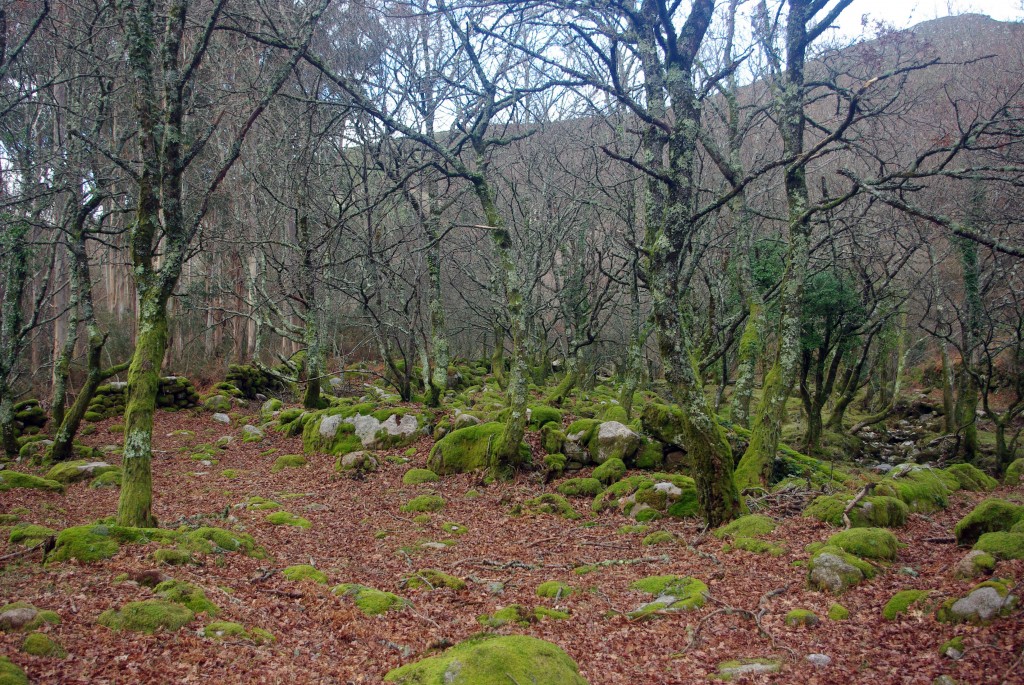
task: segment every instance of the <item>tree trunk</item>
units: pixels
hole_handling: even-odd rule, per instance
[[[0,436],[2,439],[4,451],[7,457],[13,459],[17,457],[19,452],[19,448],[15,433],[14,421],[13,400],[7,384],[0,378]]]

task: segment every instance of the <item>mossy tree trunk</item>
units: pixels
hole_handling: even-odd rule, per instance
[[[14,221],[0,227],[0,266],[3,270],[3,298],[0,302],[0,436],[5,454],[11,458],[17,457],[19,449],[15,433],[14,390],[11,384],[15,374],[19,356],[25,345],[29,333],[34,326],[40,307],[36,306],[30,321],[25,321],[22,301],[28,277],[29,239],[28,222]]]
[[[304,301],[303,322],[304,326],[303,337],[306,353],[303,362],[303,375],[306,382],[303,397],[303,407],[308,410],[319,409],[321,400],[321,380],[324,368],[324,361],[321,310],[319,303],[318,281],[319,275],[315,266],[315,256],[310,235],[307,215],[301,215],[297,221],[297,235],[302,257],[300,270]]]
[[[954,243],[959,253],[964,291],[964,311],[961,321],[961,367],[956,378],[957,392],[956,415],[957,429],[961,436],[961,446],[964,457],[973,462],[980,454],[979,450],[976,419],[979,402],[978,382],[974,375],[976,369],[983,311],[980,289],[980,272],[977,243],[966,238],[955,238]]]

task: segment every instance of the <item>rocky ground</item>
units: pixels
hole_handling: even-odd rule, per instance
[[[308,454],[306,465],[271,470],[280,455],[302,453],[302,441],[269,430],[260,442],[242,442],[240,426],[216,424],[206,412],[157,413],[154,464],[155,512],[163,527],[210,525],[248,533],[270,555],[262,560],[237,553],[196,554],[194,564],[158,566],[153,557],[159,543],[123,545],[114,557],[93,563],[40,563],[40,551],[0,541],[0,605],[20,601],[60,614],[61,623],[39,628],[68,652],[65,659],[23,653],[24,632],[0,632],[0,650],[36,683],[212,682],[217,683],[376,683],[391,670],[485,630],[477,618],[517,603],[532,620],[491,627],[496,633],[533,635],[561,646],[577,663],[589,683],[704,683],[727,660],[762,658],[780,663],[777,673],[741,676],[745,682],[856,683],[929,683],[942,674],[959,683],[1024,683],[1024,609],[986,626],[939,623],[929,605],[884,620],[882,608],[901,589],[929,590],[934,601],[963,596],[978,580],[956,580],[950,571],[968,551],[950,542],[954,525],[981,500],[993,496],[1024,504],[1024,486],[1001,487],[994,493],[956,491],[945,511],[914,515],[893,532],[902,544],[895,561],[879,563],[877,575],[837,596],[807,589],[807,544],[827,540],[838,529],[801,515],[785,496],[762,500],[763,513],[778,520],[778,527],[761,538],[784,548],[779,556],[732,550],[693,519],[660,519],[641,529],[615,509],[592,515],[589,497],[570,500],[580,517],[510,515],[515,504],[554,489],[537,472],[519,475],[515,481],[485,485],[474,475],[456,475],[417,485],[402,484],[406,470],[425,466],[432,439],[380,455],[404,456],[410,461],[380,459],[379,469],[357,478],[337,474],[334,457]],[[143,581],[152,570],[199,587],[217,608],[216,620],[241,624],[248,635],[203,637],[203,628],[214,619],[201,613],[179,630],[148,634],[113,630],[96,621],[106,610],[155,597]],[[117,487],[91,488],[87,481],[70,485],[64,494],[23,488],[0,492],[0,513],[57,530],[96,521],[116,511]],[[637,619],[629,615],[652,597],[630,586],[639,579],[668,574],[694,577],[708,586],[705,606],[689,611],[655,611]],[[335,596],[332,587],[351,582],[397,594],[411,604],[377,616],[364,615],[349,596]],[[437,569],[467,582],[464,589],[412,587],[404,579],[424,569]],[[118,444],[122,436],[110,429],[119,419],[106,419],[83,441],[95,447]],[[427,514],[402,510],[411,499],[427,494],[443,497],[443,507]],[[289,580],[281,570],[294,565],[313,565],[328,581]],[[204,461],[192,458],[198,443],[212,443],[225,434],[236,439]],[[1024,561],[1000,561],[993,577],[1024,580]],[[309,528],[272,524],[266,516],[283,510],[309,521]],[[538,585],[558,580],[572,588],[569,596],[538,597]],[[812,625],[786,625],[787,614],[796,608],[813,611]],[[939,647],[957,635],[963,639],[960,659],[941,655]],[[245,507],[254,496],[282,504],[276,511]],[[569,618],[533,617],[537,607],[568,612]],[[850,612],[846,621],[827,617],[837,601]],[[670,533],[660,544],[642,544],[657,531]],[[252,638],[253,627],[269,631],[275,641]]]

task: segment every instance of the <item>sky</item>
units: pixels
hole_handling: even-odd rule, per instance
[[[852,38],[862,34],[861,20],[864,15],[868,15],[872,20],[883,20],[897,28],[905,28],[921,22],[953,14],[974,13],[981,13],[1000,20],[1024,20],[1024,0],[854,0],[837,22],[840,34]]]

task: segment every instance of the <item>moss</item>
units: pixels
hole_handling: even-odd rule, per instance
[[[676,541],[676,537],[671,533],[667,531],[656,531],[643,538],[642,543],[645,546],[653,546],[663,544],[671,543]]]
[[[562,452],[565,439],[565,432],[561,430],[558,424],[552,423],[548,423],[541,427],[541,445],[545,452],[549,454],[557,454]]]
[[[633,534],[644,533],[651,527],[648,525],[640,524],[638,525],[625,525],[620,527],[617,531],[620,534]]]
[[[551,598],[558,600],[570,596],[574,592],[573,588],[564,582],[552,580],[544,582],[538,585],[535,592],[538,597]]]
[[[896,558],[899,542],[888,530],[880,528],[852,528],[831,536],[827,542],[828,545],[837,547],[849,553],[862,558],[892,560]]]
[[[956,478],[946,472],[925,467],[912,466],[907,468],[896,468],[875,486],[875,495],[896,497],[907,504],[911,512],[929,513],[945,509],[948,505],[948,496],[953,491],[959,489],[959,483]]]
[[[785,625],[792,627],[804,626],[809,627],[819,624],[819,619],[816,614],[812,611],[804,609],[795,609],[788,612],[784,619]]]
[[[629,614],[630,618],[643,618],[660,611],[681,611],[698,609],[704,605],[708,591],[706,584],[694,578],[670,575],[648,577],[634,582],[630,585],[631,589],[655,595],[656,599]]]
[[[1,614],[13,609],[30,609],[36,612],[32,619],[20,627],[20,630],[27,631],[31,631],[36,630],[45,625],[59,625],[62,621],[60,615],[53,611],[49,610],[39,610],[34,606],[26,602],[18,601],[0,607],[0,614]]]
[[[492,614],[484,614],[477,617],[478,623],[488,628],[498,628],[511,623],[523,625],[527,624],[535,618],[530,612],[520,605],[514,604],[496,611]]]
[[[559,475],[566,469],[567,459],[565,455],[560,453],[556,453],[554,454],[548,454],[544,456],[543,461],[546,469],[554,475]]]
[[[488,634],[471,638],[438,655],[390,671],[385,677],[384,681],[405,685],[508,685],[512,683],[539,685],[586,685],[586,681],[579,675],[576,663],[558,646],[533,637],[519,635],[501,636]]]
[[[1013,486],[1020,484],[1024,476],[1024,458],[1020,458],[1015,460],[1008,466],[1004,475],[1003,484]]]
[[[936,610],[935,617],[937,621],[945,623],[955,623],[968,622],[978,625],[983,625],[998,617],[1005,617],[1011,613],[1019,601],[1017,597],[1010,597],[1010,592],[1015,583],[1010,579],[992,579],[976,585],[961,598],[949,598]],[[1003,601],[1002,605],[993,616],[986,618],[980,615],[976,610],[971,611],[971,607],[964,607],[958,611],[954,610],[954,606],[962,599],[966,599],[975,592],[989,587],[996,592]]]
[[[959,636],[955,636],[941,645],[938,651],[941,656],[950,656],[953,651],[961,655],[966,651],[966,650],[963,638]]]
[[[206,598],[204,591],[188,582],[171,579],[160,583],[154,587],[153,591],[159,598],[185,606],[194,613],[205,613],[212,617],[216,616],[219,612],[219,608]]]
[[[489,422],[463,428],[449,433],[435,443],[430,452],[427,463],[429,469],[440,475],[469,472],[482,469],[493,470],[495,465],[491,463],[492,448],[499,442],[505,424],[494,422]],[[515,467],[530,460],[530,448],[524,443],[520,443],[518,458],[515,463],[503,465],[507,467]],[[491,475],[508,476],[509,472],[495,473]]]
[[[326,584],[329,580],[326,574],[310,565],[293,565],[282,570],[282,574],[287,580],[295,582],[306,581],[312,581],[319,584]]]
[[[849,610],[839,603],[833,603],[830,607],[828,614],[828,619],[835,621],[843,621],[849,619],[850,615]]]
[[[12,662],[6,656],[0,656],[0,685],[31,685],[27,676],[21,668]]]
[[[118,541],[110,536],[95,532],[97,526],[87,525],[65,529],[57,535],[55,548],[47,558],[48,564],[76,559],[83,563],[91,563],[114,556],[120,548]]]
[[[18,488],[47,490],[53,492],[63,492],[64,486],[62,483],[32,475],[6,469],[0,471],[0,492]]]
[[[954,533],[958,544],[964,545],[974,543],[985,533],[1009,530],[1016,523],[1024,518],[1024,506],[1019,506],[1007,501],[999,499],[987,499],[977,504],[974,509],[957,523],[954,529]]]
[[[304,466],[308,463],[307,462],[304,456],[295,454],[286,454],[278,457],[275,461],[271,469],[271,473],[276,473],[288,468],[296,468]]]
[[[858,528],[867,527],[898,527],[905,524],[909,511],[908,504],[896,498],[887,496],[868,496],[861,499],[849,514],[852,527]],[[842,516],[845,509],[854,496],[850,494],[837,494],[828,496],[818,496],[804,511],[804,516],[816,518],[835,526],[844,526]]]
[[[549,423],[553,423],[560,427],[562,420],[562,412],[555,408],[544,405],[530,405],[529,408],[531,412],[530,425],[536,428],[540,428]]]
[[[22,544],[28,546],[32,546],[39,543],[51,536],[55,536],[56,532],[49,528],[43,526],[32,524],[22,523],[14,526],[11,531],[8,540],[10,544]]]
[[[533,516],[542,514],[559,516],[572,520],[581,518],[580,514],[576,512],[565,498],[559,495],[551,493],[546,493],[537,497],[528,499],[514,507],[510,513],[514,516],[527,515]]]
[[[218,639],[235,638],[248,639],[249,635],[243,626],[237,623],[224,621],[219,621],[210,623],[201,630],[202,636],[211,639]]]
[[[304,529],[309,529],[312,525],[310,521],[306,519],[285,511],[272,512],[266,516],[266,520],[273,525],[285,525],[297,527]]]
[[[264,498],[260,496],[252,496],[246,501],[245,506],[246,509],[259,511],[267,511],[279,509],[281,506],[278,502]]]
[[[990,532],[982,535],[974,545],[974,549],[983,551],[999,559],[1007,560],[1014,559],[1024,559],[1024,532]]]
[[[122,485],[123,477],[123,472],[119,469],[115,470],[109,470],[102,473],[91,481],[90,488],[119,487]]]
[[[636,468],[644,470],[655,470],[663,467],[664,461],[664,446],[659,442],[655,440],[645,439],[638,450],[636,455],[634,464]]]
[[[403,580],[404,586],[410,589],[432,589],[447,588],[459,591],[466,589],[466,582],[458,578],[434,569],[423,569],[407,576]]]
[[[450,535],[459,536],[466,534],[468,531],[467,527],[457,523],[451,522],[446,522],[441,525],[441,530]]]
[[[193,563],[194,560],[191,553],[186,550],[180,549],[165,549],[157,549],[153,554],[153,559],[158,563],[166,565],[183,565]]]
[[[539,606],[534,608],[534,617],[538,620],[548,619],[557,620],[565,620],[571,617],[569,611],[562,611],[545,607]]]
[[[754,538],[742,537],[735,537],[730,542],[723,546],[723,551],[729,551],[737,549],[757,554],[768,554],[773,557],[778,557],[786,552],[786,548],[776,544]]]
[[[436,495],[422,495],[413,498],[401,506],[401,511],[405,513],[428,512],[433,512],[442,509],[446,503],[443,497]]]
[[[600,481],[595,478],[571,478],[559,484],[555,489],[561,494],[568,497],[593,497],[598,495],[604,490],[605,486]]]
[[[82,468],[93,462],[84,459],[62,462],[53,466],[46,474],[46,479],[68,484],[98,476],[110,471],[120,471],[120,467],[109,464],[91,469]]]
[[[876,574],[876,568],[862,559],[835,546],[823,545],[815,547],[808,565],[808,581],[812,589],[829,590],[837,594],[852,586],[866,579],[873,578]],[[833,563],[836,558],[842,563],[838,566]]]
[[[891,621],[895,620],[901,614],[907,613],[913,608],[917,608],[928,612],[927,603],[930,592],[926,590],[905,590],[897,593],[889,600],[883,608],[882,613],[884,619]]]
[[[612,457],[594,469],[592,476],[606,485],[610,485],[619,480],[626,474],[626,467],[623,461],[618,458]]]
[[[737,537],[754,538],[771,533],[777,525],[773,519],[762,515],[754,514],[741,517],[720,527],[713,532],[714,536],[720,539],[727,537]]]
[[[249,631],[250,640],[258,645],[269,644],[273,644],[276,640],[275,636],[270,631],[257,627],[252,627]]]
[[[427,514],[422,514],[413,518],[413,522],[422,525],[428,524],[431,520],[431,517]]]
[[[248,557],[259,559],[266,558],[266,552],[256,544],[253,538],[248,534],[235,531],[229,531],[214,527],[202,527],[186,533],[182,537],[184,543],[199,551],[208,553],[227,552],[239,552]]]
[[[997,480],[986,474],[976,467],[970,464],[962,463],[955,464],[945,469],[946,473],[950,474],[956,479],[959,484],[960,489],[964,490],[980,492],[987,492],[995,489],[999,484]]]
[[[736,678],[744,678],[748,676],[760,675],[776,673],[781,670],[781,662],[775,659],[759,658],[744,658],[742,659],[730,660],[719,663],[717,678],[727,682],[731,681]]]
[[[194,620],[195,614],[182,604],[161,600],[147,600],[139,602],[131,602],[125,605],[119,610],[112,609],[102,613],[98,619],[99,623],[115,631],[126,630],[151,634],[159,630],[175,631]]]
[[[414,485],[439,481],[438,475],[429,469],[414,468],[409,470],[403,475],[402,482],[406,485]]]
[[[337,596],[347,596],[352,598],[357,608],[363,613],[369,616],[377,616],[395,610],[401,610],[411,605],[409,601],[395,594],[356,584],[341,584],[332,589],[332,593]]]

